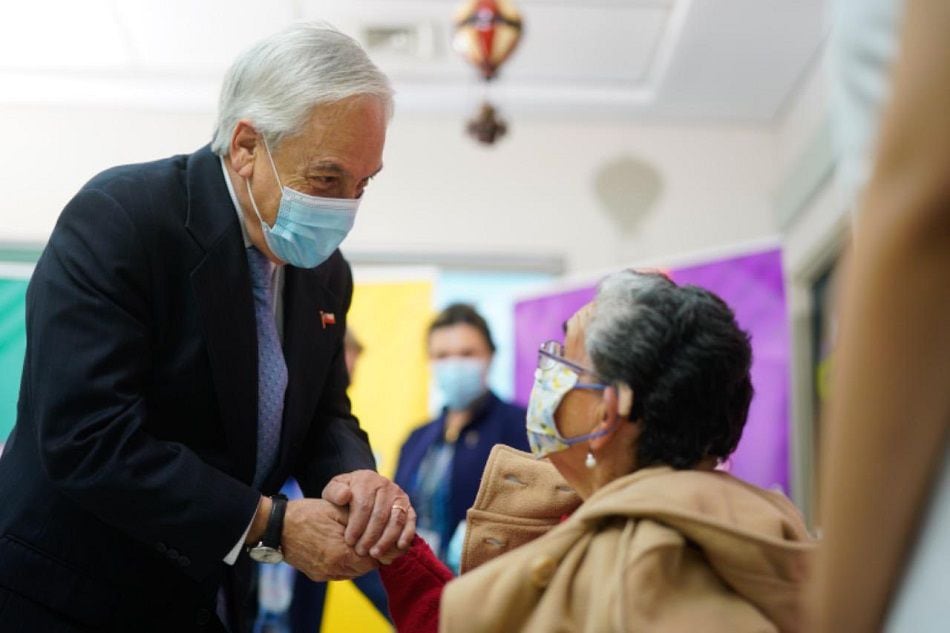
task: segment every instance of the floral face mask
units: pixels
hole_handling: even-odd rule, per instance
[[[605,435],[609,431],[604,430],[570,438],[564,437],[558,430],[554,416],[565,395],[575,389],[582,389],[602,391],[609,385],[598,383],[579,383],[580,375],[597,375],[593,371],[586,369],[563,358],[563,347],[557,341],[548,341],[541,346],[538,365],[528,407],[526,428],[530,446],[534,456],[539,459],[566,449],[575,444]]]

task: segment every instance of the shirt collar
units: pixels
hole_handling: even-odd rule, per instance
[[[243,238],[245,249],[253,245],[249,238],[245,224],[245,219],[239,201],[237,197],[228,171],[223,157],[219,157],[220,162],[226,185],[237,215]]]

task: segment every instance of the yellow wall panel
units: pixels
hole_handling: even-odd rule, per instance
[[[321,631],[331,633],[390,633],[394,630],[387,620],[378,612],[372,604],[357,588],[355,584],[349,581],[328,583],[326,604]]]
[[[430,280],[414,281],[357,283],[347,324],[365,347],[356,368],[350,391],[354,412],[369,435],[382,474],[391,477],[394,473],[399,447],[411,429],[427,419],[429,374],[425,344],[425,332],[433,316],[433,284]]]
[[[433,314],[433,284],[431,280],[387,281],[357,283],[347,324],[365,348],[356,366],[350,392],[354,412],[369,435],[381,474],[393,477],[400,446],[410,431],[428,418],[428,397],[429,371],[425,347],[425,333]],[[351,582],[334,582],[329,585],[322,629],[326,633],[387,633],[393,629]]]

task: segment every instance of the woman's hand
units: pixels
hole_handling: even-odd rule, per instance
[[[416,514],[405,492],[397,485],[372,470],[361,470],[336,476],[328,483],[322,494],[323,499],[337,506],[347,506],[349,511],[345,532],[345,543],[353,548],[359,556],[371,556],[384,564],[389,564],[408,550],[415,534]]]

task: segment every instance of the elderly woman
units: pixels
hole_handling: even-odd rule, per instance
[[[716,296],[697,287],[680,287],[661,275],[624,271],[604,280],[595,300],[567,321],[565,343],[550,342],[542,345],[526,425],[534,456],[497,446],[488,465],[470,519],[461,577],[454,579],[417,537],[408,555],[381,569],[399,631],[647,631],[760,632],[798,629],[798,596],[812,544],[795,508],[782,494],[759,489],[715,468],[733,452],[741,436],[753,391],[750,379],[751,347],[727,305]]]

